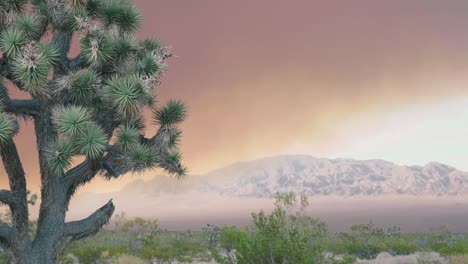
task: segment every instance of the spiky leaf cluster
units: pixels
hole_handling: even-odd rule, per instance
[[[26,3],[27,5],[28,0],[1,0],[0,3],[0,11],[7,12],[13,11],[18,13],[24,10]]]
[[[99,157],[103,153],[106,148],[107,143],[107,139],[103,130],[103,129],[94,123],[89,123],[85,125],[84,130],[79,133],[75,138],[74,136],[74,142],[80,153],[91,159],[95,159]]]
[[[82,47],[81,53],[83,57],[88,64],[97,63],[103,63],[107,62],[112,58],[113,50],[113,45],[111,40],[104,32],[100,31],[96,31],[81,39],[81,49]]]
[[[96,123],[93,118],[93,114],[87,109],[81,106],[68,106],[66,107],[61,107],[54,110],[52,120],[58,132],[65,136],[72,143],[74,154],[81,154],[91,159],[97,159],[105,150],[107,145],[108,139],[103,129],[98,125]]]
[[[84,132],[88,124],[92,122],[92,116],[91,112],[87,109],[83,107],[79,106],[70,106],[68,107],[62,107],[54,110],[52,117],[54,124],[59,132],[69,137],[74,137],[79,134]]]
[[[114,47],[115,57],[118,61],[122,61],[129,58],[135,53],[136,49],[134,45],[133,40],[127,36],[123,36],[115,40],[114,41]]]
[[[46,92],[44,87],[48,80],[48,75],[52,66],[58,62],[58,51],[52,44],[48,43],[40,44],[31,39],[38,38],[37,26],[33,24],[35,20],[22,14],[16,22],[16,25],[11,27],[3,32],[0,37],[0,47],[4,54],[12,60],[11,69],[12,74],[15,78],[14,80],[25,85],[19,88],[26,90],[34,95],[45,95]]]
[[[26,38],[30,39],[35,40],[39,38],[41,34],[41,30],[39,22],[36,16],[26,15],[27,14],[23,14],[18,16],[17,15],[14,25],[14,27],[23,32]]]
[[[170,100],[164,107],[160,108],[156,108],[153,112],[154,117],[157,122],[162,126],[168,126],[177,124],[181,122],[185,119],[187,111],[185,104],[181,101],[177,100]]]
[[[79,6],[74,6],[71,11],[71,14],[67,17],[65,21],[63,21],[63,26],[72,31],[84,30],[90,20],[88,13],[85,7]]]
[[[182,156],[180,152],[176,151],[174,151],[167,153],[164,157],[160,157],[158,161],[158,166],[163,169],[165,170],[173,173],[180,177],[184,176],[186,174],[187,170],[181,163]]]
[[[102,0],[88,0],[85,7],[90,17],[98,17],[101,13],[102,15],[103,4]]]
[[[140,138],[140,132],[133,126],[128,125],[124,125],[117,131],[116,136],[116,140],[115,145],[122,151],[128,151],[135,147],[139,142]]]
[[[67,96],[69,100],[73,103],[82,104],[89,104],[93,102],[97,96],[97,92],[98,92],[96,88],[98,83],[98,77],[96,72],[92,70],[88,69],[83,69],[71,75],[68,92],[65,96]]]
[[[103,5],[101,10],[102,16],[104,22],[107,27],[117,26],[122,32],[130,32],[138,28],[141,24],[142,19],[141,15],[134,5],[130,1],[126,0],[106,0]]]
[[[13,66],[13,74],[16,80],[23,83],[25,85],[24,89],[35,95],[41,95],[45,93],[44,86],[48,80],[48,74],[51,68],[51,64],[49,62],[40,52],[39,54],[29,54],[21,57],[17,57],[14,61]]]
[[[46,159],[48,163],[51,170],[56,174],[60,174],[70,166],[72,158],[76,151],[71,141],[67,139],[61,139],[54,141],[46,150]]]
[[[15,120],[11,117],[4,113],[0,113],[0,144],[11,138],[18,130],[18,125]]]
[[[150,167],[154,166],[157,161],[157,154],[155,150],[148,145],[140,143],[137,143],[129,152],[129,154],[132,161],[135,162],[136,166],[134,169],[136,171]]]
[[[136,75],[125,77],[115,77],[109,80],[105,88],[106,98],[113,108],[124,117],[132,117],[138,114],[141,108],[148,100],[148,94],[144,87],[140,77]]]
[[[11,27],[3,32],[0,37],[0,47],[4,54],[9,57],[14,57],[20,53],[21,49],[25,43],[26,41],[26,37],[23,31],[15,27]]]
[[[54,66],[56,66],[59,61],[59,57],[60,57],[58,49],[51,43],[42,43],[40,47],[40,51],[45,60],[51,65]]]

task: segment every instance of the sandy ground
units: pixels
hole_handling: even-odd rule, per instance
[[[112,198],[116,206],[116,213],[125,212],[130,217],[158,218],[160,227],[175,230],[183,230],[188,229],[197,230],[209,223],[221,226],[226,225],[236,225],[241,226],[251,223],[251,212],[263,209],[268,211],[272,209],[273,201],[269,199],[251,198],[236,198],[204,193],[189,192],[178,194],[167,194],[153,195],[132,193],[108,194],[83,194],[75,198],[72,202],[67,216],[69,220],[84,218]],[[309,202],[309,211],[310,215],[316,216],[327,222],[330,231],[337,232],[348,231],[351,225],[367,223],[371,221],[378,226],[385,227],[392,225],[400,226],[404,232],[412,232],[425,231],[445,225],[453,232],[468,232],[468,223],[465,219],[468,214],[468,197],[419,197],[403,196],[381,197],[346,197],[326,196],[324,197],[310,197]]]
[[[388,253],[384,252],[378,255],[376,259],[372,260],[358,260],[355,264],[418,264],[422,263],[427,264],[449,264],[448,260],[442,257],[437,253],[433,252],[415,253],[410,255],[404,256],[392,256]]]

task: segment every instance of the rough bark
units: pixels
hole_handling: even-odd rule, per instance
[[[115,208],[111,199],[109,202],[100,208],[95,212],[83,220],[71,222],[65,224],[65,234],[64,234],[67,239],[72,241],[87,237],[93,235],[98,232],[101,227],[108,222],[113,213]]]
[[[29,116],[33,116],[37,114],[39,109],[39,105],[37,101],[38,100],[32,99],[27,100],[11,99],[6,99],[3,103],[5,108],[5,112],[16,115]]]

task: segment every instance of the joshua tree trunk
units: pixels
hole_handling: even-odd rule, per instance
[[[129,0],[28,0],[0,1],[0,101],[0,153],[9,181],[9,189],[0,190],[0,203],[8,205],[12,216],[11,223],[0,222],[0,244],[11,251],[18,264],[53,264],[57,256],[69,242],[95,234],[111,217],[114,211],[114,206],[111,200],[85,219],[71,222],[64,222],[71,198],[78,188],[99,175],[109,179],[116,178],[129,172],[140,172],[146,169],[159,168],[182,177],[186,172],[180,162],[181,156],[177,150],[177,146],[181,132],[176,125],[184,120],[186,113],[185,106],[179,101],[170,101],[162,108],[156,107],[153,91],[166,68],[166,59],[172,56],[172,52],[155,39],[137,41],[131,38],[131,34],[141,23],[141,15]],[[29,227],[28,196],[25,173],[13,138],[19,129],[18,116],[34,123],[41,182],[40,207],[36,233],[32,234]],[[153,119],[160,125],[153,137],[145,138],[143,107],[148,107],[153,110]],[[11,98],[8,90],[13,87],[28,92],[32,98],[22,100]],[[73,58],[68,57],[75,31],[81,48],[79,55]],[[86,158],[80,163],[71,167],[76,156]],[[41,36],[47,33],[52,35],[51,43]]]

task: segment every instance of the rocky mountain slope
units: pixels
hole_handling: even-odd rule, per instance
[[[316,158],[309,156],[277,156],[246,162],[238,163],[201,176],[197,189],[204,191],[215,192],[231,196],[270,197],[279,192],[293,191],[310,195],[338,195],[342,196],[363,195],[400,194],[415,195],[463,195],[468,194],[468,173],[460,171],[452,167],[435,162],[430,163],[424,166],[401,166],[382,160],[370,160],[330,159]]]

